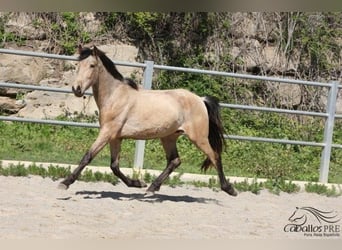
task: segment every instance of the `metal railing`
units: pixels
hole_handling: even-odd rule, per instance
[[[143,83],[144,89],[151,89],[154,69],[194,73],[255,80],[294,84],[299,84],[320,87],[325,87],[329,89],[327,103],[326,112],[313,112],[293,110],[252,106],[222,103],[220,103],[221,107],[226,108],[279,113],[299,115],[313,116],[325,118],[324,135],[322,142],[316,142],[258,137],[231,135],[225,135],[226,139],[240,140],[273,143],[291,144],[296,145],[322,147],[320,166],[320,174],[319,181],[324,183],[328,182],[329,167],[330,163],[331,149],[336,148],[342,149],[342,145],[333,143],[332,139],[333,135],[335,119],[341,119],[342,115],[336,115],[336,106],[338,91],[342,86],[337,82],[326,83],[270,77],[241,74],[208,70],[195,69],[160,65],[155,65],[153,61],[146,61],[143,63],[133,63],[113,60],[116,65],[144,68]],[[27,122],[40,123],[58,125],[65,125],[85,127],[97,128],[100,126],[96,123],[88,123],[65,121],[32,119],[19,117],[0,116],[0,120]],[[26,56],[39,57],[53,59],[78,61],[77,57],[15,50],[4,49],[0,49],[0,54],[2,53]],[[50,87],[22,84],[0,82],[0,87],[13,88],[20,88],[25,89],[47,91],[65,93],[72,93],[71,90]],[[134,167],[139,168],[143,168],[145,140],[137,140],[136,143],[134,163]],[[88,91],[86,94],[91,95],[92,93]]]

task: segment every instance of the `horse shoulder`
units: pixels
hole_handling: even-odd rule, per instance
[[[123,120],[125,120],[128,113],[134,103],[135,98],[134,93],[137,92],[137,91],[128,86],[120,85],[112,92],[110,96],[106,101],[101,107],[99,110],[100,112],[100,123],[105,123],[114,121],[115,122]]]

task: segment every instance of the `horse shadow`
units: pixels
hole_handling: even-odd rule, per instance
[[[83,196],[84,199],[104,199],[109,198],[115,200],[137,200],[142,202],[155,203],[162,203],[167,201],[174,202],[198,203],[206,204],[209,203],[214,203],[220,206],[220,202],[217,199],[200,197],[193,197],[186,195],[178,196],[174,196],[162,194],[155,194],[151,196],[146,196],[142,193],[128,193],[130,194],[120,192],[110,191],[89,191],[86,190],[82,191],[78,191],[74,194]]]

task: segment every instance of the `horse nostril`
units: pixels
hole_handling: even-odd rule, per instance
[[[81,88],[79,85],[75,88],[76,87],[72,86],[72,90],[76,96],[81,96],[81,91],[82,93]]]

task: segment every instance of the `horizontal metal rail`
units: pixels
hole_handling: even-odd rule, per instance
[[[78,57],[74,56],[70,56],[53,54],[37,52],[25,51],[20,50],[0,49],[0,53],[16,55],[27,56],[44,58],[53,59],[66,60],[75,61],[79,61]],[[125,66],[135,67],[139,67],[143,68],[146,67],[146,64],[142,63],[138,63],[134,62],[135,63],[120,61],[113,61],[115,64]]]
[[[0,120],[15,122],[23,122],[36,123],[54,125],[69,126],[73,126],[89,128],[98,128],[100,127],[98,123],[73,122],[71,121],[50,120],[46,120],[29,118],[16,117],[0,116]],[[235,140],[248,141],[262,142],[275,143],[287,144],[307,146],[322,147],[326,145],[323,143],[312,142],[292,140],[280,139],[269,138],[257,137],[245,136],[229,135],[225,135],[225,139],[231,139]],[[335,144],[331,146],[338,148],[342,148],[342,145]]]
[[[242,105],[232,104],[220,103],[221,108],[222,107],[229,108],[246,110],[257,111],[270,112],[281,113],[299,115],[315,116],[322,117],[327,117],[328,115],[327,113],[311,112],[305,111],[291,110],[274,108],[270,108],[253,106]]]
[[[16,55],[24,56],[37,57],[53,59],[65,60],[78,61],[78,58],[74,56],[70,56],[53,54],[38,52],[24,51],[20,50],[8,49],[0,49],[0,53]]]
[[[326,145],[323,143],[311,142],[295,140],[279,139],[270,138],[258,137],[244,136],[230,135],[226,135],[225,138],[228,139],[238,140],[245,141],[265,142],[272,143],[288,144],[297,145],[308,146],[323,147]]]
[[[82,127],[93,128],[98,128],[100,127],[98,123],[94,123],[78,122],[67,121],[55,120],[48,120],[28,118],[19,117],[5,116],[0,116],[0,120],[6,121],[17,122],[23,122],[36,123],[53,125],[72,126]]]
[[[153,68],[155,69],[175,71],[193,73],[205,74],[223,76],[235,78],[241,78],[246,79],[266,81],[287,83],[292,84],[302,84],[314,86],[326,87],[330,87],[333,85],[330,83],[324,83],[309,81],[290,79],[281,78],[275,77],[259,76],[234,73],[215,71],[180,67],[160,65],[154,64]],[[0,49],[0,53],[17,55],[38,57],[54,59],[69,60],[74,61],[78,61],[78,57],[74,56],[69,56],[52,54],[46,53],[25,51],[8,49]],[[134,67],[140,67],[145,68],[147,64],[143,63],[133,63],[113,60],[114,63],[118,65]]]
[[[154,68],[157,69],[174,71],[178,71],[190,73],[194,73],[205,74],[222,76],[235,78],[239,78],[255,80],[267,81],[274,82],[279,82],[291,84],[301,84],[314,86],[325,87],[330,87],[333,85],[330,83],[324,83],[309,81],[290,79],[281,78],[275,77],[270,77],[262,76],[250,75],[234,73],[224,72],[209,70],[196,69],[179,67],[160,65],[154,65]]]
[[[69,126],[73,126],[89,128],[98,128],[100,127],[98,123],[75,122],[70,121],[52,120],[47,120],[28,118],[18,117],[0,116],[0,120],[6,121],[17,122],[23,122],[36,123],[54,125]],[[324,147],[325,145],[324,143],[312,142],[295,140],[279,139],[272,138],[256,137],[246,136],[228,135],[224,135],[225,139],[245,141],[263,142],[272,143],[288,144],[306,146]],[[342,145],[337,144],[333,144],[332,147],[338,148],[342,149]]]
[[[45,86],[37,85],[18,84],[14,83],[8,83],[0,82],[0,87],[11,88],[16,88],[32,90],[45,91],[63,93],[73,93],[71,89],[58,88]],[[87,91],[86,90],[85,95],[92,95],[92,91]]]
[[[299,115],[315,116],[320,117],[326,117],[329,115],[326,113],[311,112],[305,111],[292,110],[273,108],[260,107],[254,106],[242,105],[234,104],[220,103],[220,106],[226,108],[241,109],[245,110],[258,111],[281,113]],[[62,93],[73,93],[72,90],[68,89],[51,87],[46,86],[34,85],[20,84],[4,82],[0,82],[0,87],[13,88],[27,89],[31,90],[48,91]],[[87,91],[86,90],[85,95],[92,95],[92,91]],[[336,115],[335,118],[342,118],[342,115]]]
[[[259,142],[274,143],[287,144],[305,146],[324,147],[325,145],[325,143],[312,142],[295,140],[279,139],[270,138],[260,137],[243,136],[231,135],[224,135],[225,139],[239,140],[242,141],[250,141]],[[338,144],[332,144],[332,147],[342,149],[342,145]]]

